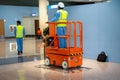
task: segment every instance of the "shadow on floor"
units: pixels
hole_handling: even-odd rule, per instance
[[[9,58],[0,59],[0,65],[10,64],[19,63],[23,62],[34,61],[34,59],[40,60],[40,56],[38,55],[34,55],[30,56],[21,56],[17,57]]]

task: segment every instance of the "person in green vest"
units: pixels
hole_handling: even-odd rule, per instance
[[[63,2],[59,2],[58,5],[58,9],[54,17],[51,21],[52,22],[67,22],[68,13],[65,9],[64,11],[64,7],[65,7]],[[65,36],[66,34],[66,24],[64,23],[61,23],[57,24],[57,35],[60,36]],[[66,48],[66,39],[64,38],[59,38],[59,47],[62,48]]]
[[[25,30],[23,26],[21,25],[21,21],[17,21],[17,27],[14,28],[14,33],[16,38],[17,46],[18,55],[22,55],[23,51],[23,39],[25,35]]]

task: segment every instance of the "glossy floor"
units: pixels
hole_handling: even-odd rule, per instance
[[[120,80],[120,64],[116,63],[106,62],[98,62],[95,60],[87,59],[83,59],[83,65],[80,67],[72,68],[67,70],[63,70],[61,67],[47,66],[44,65],[44,59],[43,46],[41,42],[41,40],[37,40],[33,38],[26,38],[24,41],[24,48],[23,53],[24,51],[23,57],[18,57],[16,52],[14,51],[10,51],[10,49],[9,45],[11,42],[15,42],[15,39],[6,39],[0,40],[0,64],[0,80]],[[8,63],[9,62],[11,63]]]
[[[0,65],[5,64],[17,63],[21,61],[23,62],[28,61],[33,61],[35,59],[40,59],[40,51],[42,55],[43,51],[42,53],[43,49],[42,47],[41,49],[42,45],[42,40],[37,39],[33,38],[26,38],[24,39],[23,48],[23,57],[18,57],[17,52],[15,49],[17,47],[13,46],[13,48],[11,48],[11,44],[12,44],[16,43],[16,39],[12,38],[13,39],[0,39]]]
[[[68,70],[64,70],[60,67],[46,66],[44,66],[44,62],[43,60],[39,60],[28,62],[14,64],[4,65],[0,66],[0,80],[120,80],[120,72],[119,67],[120,69],[120,64],[112,63],[108,62],[104,63],[98,62],[94,60],[86,59],[83,60],[83,65],[81,67],[73,68],[72,68]]]

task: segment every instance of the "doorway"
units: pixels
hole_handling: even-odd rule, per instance
[[[35,20],[34,23],[35,21],[35,36],[37,36],[37,30],[39,27],[39,20]]]
[[[4,20],[0,19],[0,39],[2,36],[3,38],[5,34],[4,31]]]

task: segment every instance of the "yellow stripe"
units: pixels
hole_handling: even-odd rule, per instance
[[[70,55],[72,56],[74,56],[81,55],[82,57],[82,53],[74,53],[72,54]]]

